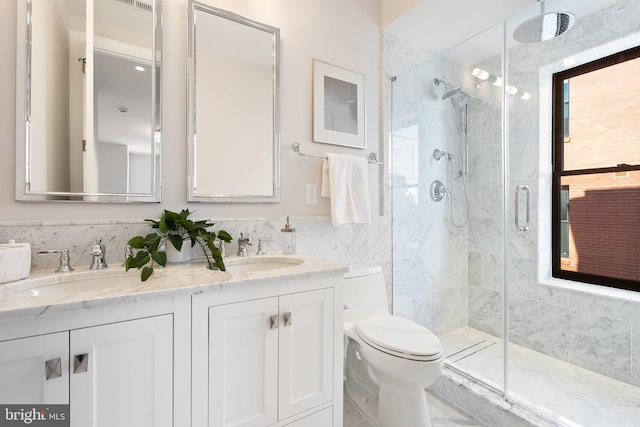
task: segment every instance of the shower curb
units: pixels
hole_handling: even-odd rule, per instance
[[[566,424],[553,422],[532,410],[512,401],[506,401],[500,393],[489,388],[467,376],[445,365],[441,378],[428,388],[443,399],[471,415],[488,426],[493,427],[562,427]]]

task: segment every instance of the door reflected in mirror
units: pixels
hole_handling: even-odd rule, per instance
[[[279,30],[194,1],[190,5],[190,34],[189,47],[190,61],[189,90],[189,201],[216,202],[279,202],[278,139],[278,108],[277,85]]]
[[[18,118],[16,154],[16,200],[34,201],[61,200],[124,202],[133,201],[160,202],[160,29],[158,25],[160,13],[160,0],[137,0],[133,3],[125,0],[22,0],[18,2],[17,90],[16,105]]]

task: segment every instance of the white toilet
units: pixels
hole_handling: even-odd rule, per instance
[[[381,266],[352,266],[344,278],[344,333],[348,338],[346,366],[345,393],[370,423],[378,427],[431,427],[431,422],[424,389],[432,384],[441,374],[443,363],[442,344],[438,338],[427,329],[406,319],[390,315],[388,310],[384,278]]]

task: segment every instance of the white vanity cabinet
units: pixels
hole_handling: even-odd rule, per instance
[[[25,282],[0,294],[0,404],[36,405],[41,404],[69,404],[70,427],[342,427],[343,324],[342,283],[345,268],[334,262],[305,257],[288,267],[286,275],[276,269],[232,273],[213,272],[196,264],[177,265],[156,274],[147,282],[138,282],[137,275],[130,286],[102,287],[109,281],[98,275],[99,281],[82,283],[84,276],[47,285]]]
[[[173,426],[173,314],[151,317],[105,324],[0,341],[0,401],[4,404],[70,404],[70,426],[75,427],[106,426],[131,427]],[[59,321],[53,320],[53,329]]]
[[[172,426],[173,389],[172,382],[173,372],[172,315],[159,316],[70,331],[70,380],[71,426],[166,427]]]
[[[341,406],[335,409],[340,413],[340,422],[334,422],[334,400],[342,396],[336,389],[336,378],[341,378],[342,369],[339,365],[340,374],[336,375],[336,352],[342,353],[342,335],[336,340],[336,298],[333,280],[321,279],[298,282],[293,279],[291,283],[272,287],[265,285],[261,297],[252,299],[242,295],[228,295],[222,302],[215,293],[193,296],[193,335],[193,427],[260,427],[265,426],[328,427],[341,425]]]
[[[61,332],[0,342],[0,403],[5,404],[69,404],[69,378],[68,374],[69,358],[69,332]]]

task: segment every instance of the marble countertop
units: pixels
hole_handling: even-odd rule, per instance
[[[85,267],[79,267],[70,273],[55,273],[49,269],[44,271],[32,270],[29,278],[0,285],[0,322],[28,317],[38,317],[46,313],[51,314],[130,302],[137,302],[153,298],[196,294],[210,290],[222,289],[242,283],[254,285],[279,280],[302,279],[323,274],[346,272],[348,267],[335,261],[303,255],[268,255],[245,258],[230,257],[226,262],[230,271],[236,266],[254,262],[272,262],[284,267],[279,268],[251,271],[242,271],[242,266],[238,271],[222,272],[207,269],[203,260],[197,260],[183,264],[167,264],[167,268],[157,267],[147,281],[141,283],[139,270],[133,269],[127,272],[119,265],[111,265],[105,270],[92,271]]]

